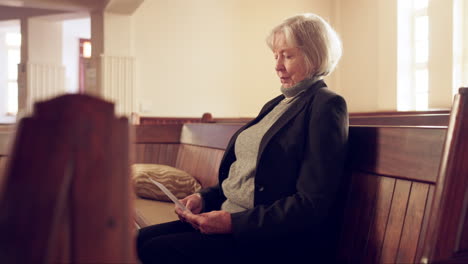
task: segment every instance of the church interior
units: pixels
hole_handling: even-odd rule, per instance
[[[172,201],[145,179],[148,175],[168,184],[178,199],[218,183],[218,170],[231,136],[257,116],[263,104],[280,94],[280,83],[276,75],[274,56],[265,40],[274,25],[294,14],[314,13],[324,18],[336,31],[342,42],[343,54],[334,72],[323,79],[328,87],[346,100],[349,116],[349,137],[346,169],[350,187],[346,200],[337,255],[329,257],[341,263],[468,263],[468,167],[464,156],[468,154],[468,0],[462,0],[222,0],[0,0],[0,263],[139,263],[135,252],[135,235],[140,228],[177,219]]]

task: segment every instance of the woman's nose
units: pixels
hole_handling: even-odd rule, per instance
[[[275,69],[276,71],[280,71],[284,70],[284,64],[282,59],[280,58],[279,57],[276,61]]]

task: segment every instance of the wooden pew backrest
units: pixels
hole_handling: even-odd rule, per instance
[[[96,98],[84,95],[66,95],[44,102],[36,103],[33,117],[23,118],[19,126],[9,166],[0,195],[0,259],[2,263],[137,263],[134,252],[135,238],[133,216],[133,206],[130,189],[128,148],[129,136],[128,122],[125,118],[117,119],[114,115],[114,105]]]
[[[149,163],[169,165],[184,170],[193,176],[200,182],[203,187],[214,186],[217,182],[217,178],[219,166],[226,147],[231,137],[243,124],[192,123],[181,125],[144,125],[134,126],[135,134],[135,163]]]
[[[468,161],[468,88],[460,88],[458,93],[455,98],[449,125],[442,158],[431,210],[431,216],[428,226],[428,236],[426,236],[423,253],[417,261],[436,263],[468,263]]]
[[[399,111],[356,113],[349,113],[349,119],[350,125],[366,125],[364,126],[372,125],[381,126],[385,125],[392,126],[448,126],[450,114],[450,110],[438,110],[436,111]]]
[[[439,161],[442,153],[446,129],[442,128],[404,127],[359,127],[350,127],[349,142],[351,185],[344,218],[339,257],[340,263],[413,263],[418,253],[422,248],[422,242],[426,232],[424,227],[429,217],[430,205],[433,196]]]
[[[468,166],[466,160],[468,153],[468,88],[461,88],[453,104],[448,126],[428,127],[350,126],[350,165],[351,185],[343,225],[339,257],[340,263],[468,263],[468,220],[467,216],[468,198]]]

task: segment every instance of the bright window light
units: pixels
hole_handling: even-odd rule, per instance
[[[5,34],[6,55],[5,62],[7,67],[6,72],[6,78],[4,85],[6,85],[6,98],[2,102],[6,107],[6,115],[16,115],[18,110],[18,85],[17,81],[18,77],[18,64],[20,64],[21,58],[21,34],[17,32],[9,32]]]
[[[7,47],[8,46],[21,46],[21,34],[19,33],[7,33],[5,37]]]
[[[415,109],[418,110],[427,110],[428,108],[428,93],[421,93],[416,95],[416,102]]]
[[[18,106],[18,87],[17,82],[9,82],[8,84],[7,99],[8,97],[7,108],[7,113],[12,114],[17,114]]]
[[[428,36],[429,20],[427,15],[423,16],[419,16],[415,17],[414,32],[415,40],[418,41],[426,41],[428,40]]]
[[[413,0],[414,2],[413,1],[414,8],[415,10],[424,9],[428,7],[428,4],[429,0]]]
[[[86,58],[91,58],[92,54],[92,49],[91,42],[87,41],[83,43],[83,57]]]
[[[414,110],[428,110],[429,86],[429,76],[428,72],[429,52],[429,23],[428,8],[429,0],[398,0],[398,71],[397,108],[399,111]]]
[[[415,62],[418,63],[427,63],[428,61],[428,42],[427,40],[425,41],[419,41],[415,42]]]
[[[420,69],[422,70],[417,70],[415,73],[415,82],[416,94],[420,94],[427,93],[428,91],[428,70],[426,69]]]
[[[8,79],[11,80],[15,80],[17,79],[18,71],[18,65],[20,62],[20,53],[19,49],[9,49],[7,55],[8,53]]]

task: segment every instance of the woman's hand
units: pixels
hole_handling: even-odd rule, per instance
[[[202,210],[203,206],[203,202],[200,194],[196,193],[188,196],[181,200],[179,200],[184,206],[192,212],[192,214],[199,214]],[[186,218],[185,220],[184,214],[182,214],[182,210],[176,206],[175,207],[175,212],[178,216],[181,221],[186,222]]]
[[[193,214],[189,212],[183,212],[182,210],[178,209],[183,215],[185,220],[202,233],[207,234],[225,234],[232,233],[232,225],[231,216],[229,212],[223,211],[212,211],[207,213],[199,214]]]

